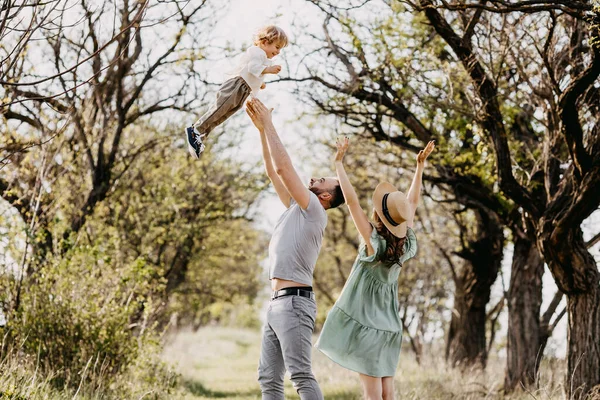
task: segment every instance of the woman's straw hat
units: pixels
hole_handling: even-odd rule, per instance
[[[374,207],[377,213],[384,224],[393,235],[400,238],[406,236],[407,226],[407,220],[410,214],[410,206],[407,198],[405,194],[399,191],[391,184],[387,182],[382,182],[376,187],[372,198]]]

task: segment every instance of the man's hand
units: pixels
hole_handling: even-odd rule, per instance
[[[433,150],[435,146],[434,141],[430,141],[427,145],[424,150],[419,151],[418,155],[417,156],[417,166],[424,166],[425,161],[430,154]]]
[[[348,137],[344,137],[344,139],[340,140],[336,140],[337,153],[336,153],[334,162],[341,162],[349,146],[349,141]]]
[[[267,67],[263,70],[263,74],[278,74],[281,70],[281,66],[279,65],[274,65]]]
[[[247,102],[246,111],[253,123],[260,132],[263,132],[266,125],[272,124],[272,118],[271,114],[273,110],[273,107],[269,110],[261,101],[256,98],[253,98]]]

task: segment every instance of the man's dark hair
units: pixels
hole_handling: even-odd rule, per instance
[[[345,199],[339,183],[335,186],[336,187],[329,192],[332,196],[329,203],[330,204],[330,208],[335,208],[345,203]]]

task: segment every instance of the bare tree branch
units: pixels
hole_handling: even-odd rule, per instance
[[[460,60],[476,86],[480,97],[484,103],[485,113],[482,124],[494,144],[497,163],[499,183],[502,189],[534,216],[541,216],[537,200],[533,198],[529,192],[517,182],[513,175],[507,136],[503,121],[503,117],[498,102],[497,87],[489,77],[473,52],[455,32],[447,21],[436,9],[431,7],[431,0],[422,0],[421,3],[424,7],[425,14],[438,34],[448,43]]]
[[[564,91],[559,100],[561,123],[562,121],[561,131],[568,145],[569,152],[576,168],[576,176],[580,179],[589,172],[592,166],[592,157],[586,150],[583,141],[583,130],[579,121],[578,100],[596,80],[600,74],[600,46],[593,46],[593,60],[589,67],[574,80]]]
[[[588,248],[588,249],[592,247],[599,242],[600,242],[600,232],[599,232],[591,239],[585,244],[586,248]]]

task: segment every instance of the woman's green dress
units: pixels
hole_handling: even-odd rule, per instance
[[[386,242],[374,228],[370,240],[375,253],[367,257],[366,244],[362,244],[347,281],[340,296],[329,313],[327,317],[320,336],[315,346],[336,363],[350,370],[374,377],[394,376],[398,362],[402,339],[402,324],[398,312],[398,277],[402,264],[416,254],[417,248],[416,237],[412,229],[408,228],[403,254],[398,263],[384,263],[379,261],[386,248]]]

